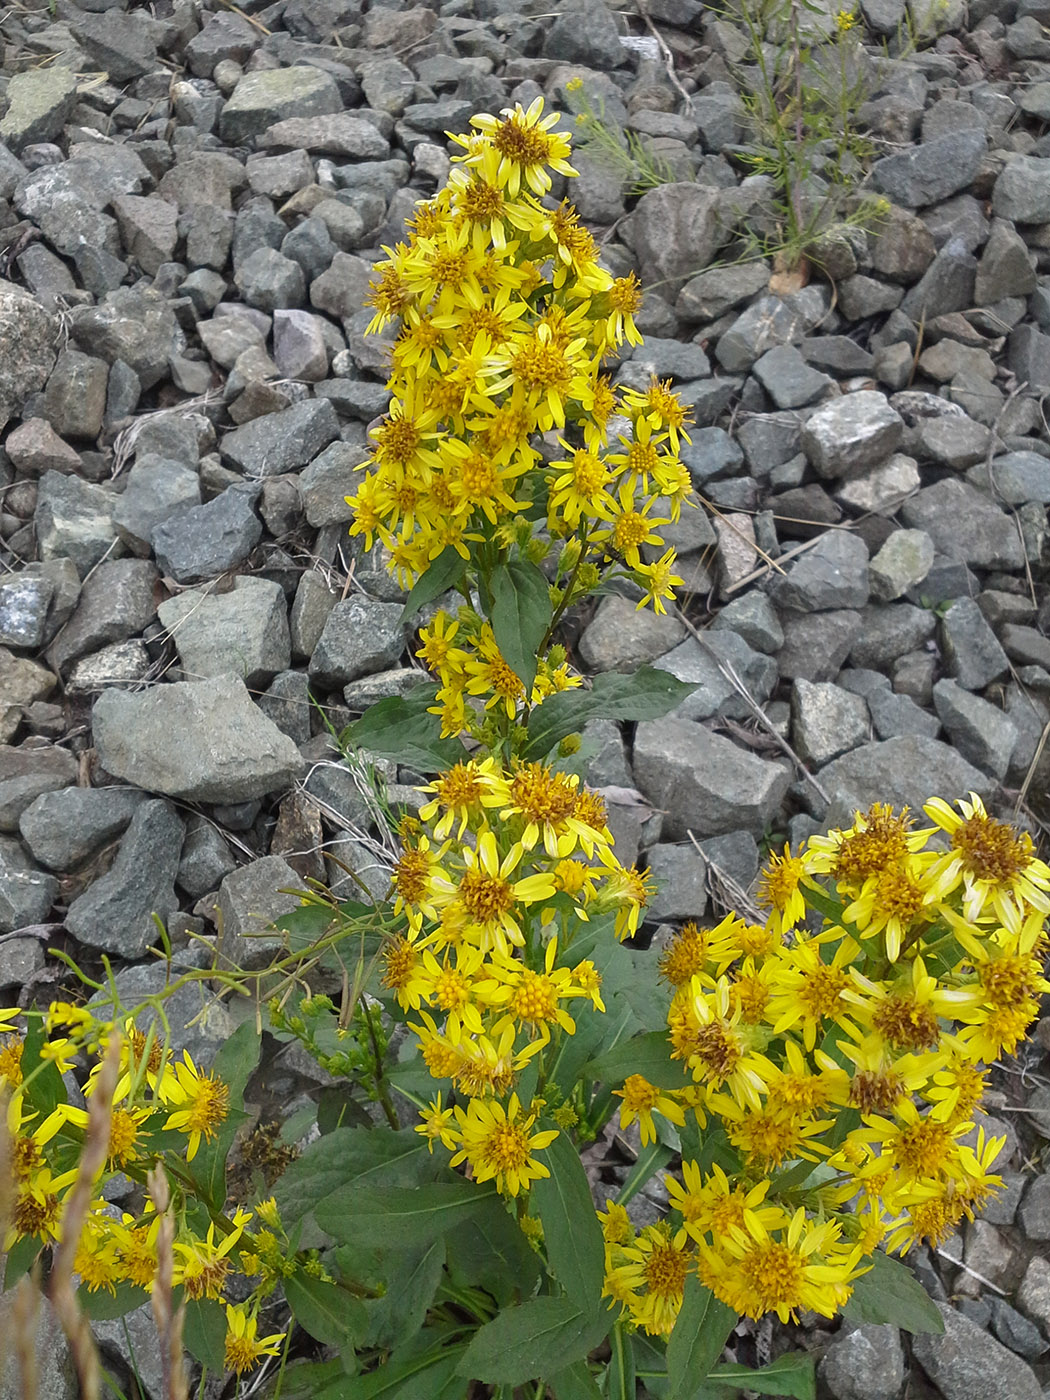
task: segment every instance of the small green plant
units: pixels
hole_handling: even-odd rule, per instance
[[[597,111],[586,91],[583,79],[578,77],[569,80],[566,87],[575,110],[576,138],[582,150],[596,157],[621,179],[626,193],[631,196],[639,196],[661,185],[674,182],[678,177],[672,165],[639,133],[619,127],[608,120],[603,99],[597,98]]]

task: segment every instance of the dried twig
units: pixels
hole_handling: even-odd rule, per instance
[[[763,923],[765,919],[742,886],[710,857],[702,849],[694,833],[688,829],[687,835],[704,862],[708,873],[708,889],[713,902],[726,911],[735,911],[743,914],[755,923]]]
[[[89,1104],[88,1124],[75,1182],[66,1201],[62,1219],[60,1242],[55,1253],[50,1282],[51,1301],[69,1344],[78,1375],[82,1400],[100,1400],[101,1385],[99,1357],[88,1320],[77,1299],[73,1280],[76,1255],[97,1179],[105,1164],[109,1148],[112,1100],[118,1077],[120,1056],[120,1038],[115,1034],[110,1039]]]
[[[675,71],[673,54],[663,37],[655,26],[649,14],[646,0],[637,0],[638,13],[654,38],[660,50],[670,82],[679,93],[683,99],[686,111],[690,113],[694,110],[692,97],[683,86]]]
[[[162,1167],[158,1165],[151,1170],[147,1178],[149,1193],[161,1222],[157,1238],[157,1267],[151,1295],[151,1305],[161,1347],[161,1358],[165,1400],[188,1400],[188,1386],[185,1372],[182,1339],[185,1305],[173,1310],[173,1245],[175,1229],[171,1208],[169,1185]]]

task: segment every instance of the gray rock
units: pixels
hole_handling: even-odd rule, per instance
[[[648,904],[645,914],[646,921],[651,923],[696,919],[701,918],[707,906],[707,874],[705,860],[692,844],[684,845],[662,843],[649,848],[645,857],[650,875],[657,885],[657,891]]]
[[[715,352],[719,364],[731,374],[748,370],[765,353],[772,348],[801,340],[820,318],[821,311],[815,302],[802,301],[802,294],[796,297],[783,299],[773,296],[761,297],[746,308],[720,337]]]
[[[74,901],[65,918],[66,927],[82,943],[131,959],[141,958],[158,937],[154,913],[166,923],[180,905],[174,887],[184,833],[183,824],[169,803],[157,800],[142,802],[133,816],[111,869]]]
[[[989,428],[965,416],[946,416],[922,420],[917,428],[918,440],[917,451],[941,464],[960,469],[984,462],[988,449]]]
[[[352,508],[346,503],[346,496],[357,491],[361,478],[361,467],[369,449],[339,440],[332,443],[302,471],[300,483],[304,509],[308,523],[316,528],[347,522],[352,518]]]
[[[112,686],[132,686],[146,679],[151,663],[145,644],[137,639],[113,644],[96,653],[79,659],[70,670],[66,683],[66,691],[69,696],[90,694]]]
[[[113,516],[113,523],[118,536],[132,553],[144,557],[149,555],[153,530],[170,517],[201,503],[200,484],[197,472],[181,463],[151,454],[141,454],[129,472],[125,489],[116,504]]]
[[[600,73],[620,66],[626,61],[626,51],[620,43],[619,31],[611,10],[602,0],[572,0],[572,4],[562,9],[547,30],[544,42],[544,55],[549,58],[596,68]]]
[[[999,1192],[985,1203],[980,1212],[980,1218],[998,1226],[1013,1224],[1025,1188],[1030,1180],[1024,1173],[1010,1171],[1000,1168],[998,1175],[1002,1176],[1003,1186]]]
[[[293,657],[297,660],[307,660],[312,655],[330,614],[338,598],[317,570],[310,569],[303,573],[298,584],[290,615],[290,632]]]
[[[42,476],[48,469],[74,475],[82,470],[80,455],[60,438],[45,419],[29,418],[9,434],[5,444],[5,450],[11,462],[22,475]]]
[[[285,670],[277,674],[265,692],[257,698],[258,707],[286,734],[297,744],[305,744],[310,737],[312,707],[307,676],[301,671]],[[417,680],[422,678],[419,672],[410,672]]]
[[[793,681],[791,696],[792,742],[800,757],[808,764],[819,767],[866,742],[870,734],[870,720],[867,702],[863,697],[830,683],[812,683],[798,677]]]
[[[926,578],[934,562],[935,551],[933,541],[924,530],[896,530],[888,538],[870,564],[869,576],[873,601],[890,602],[899,598]]]
[[[0,282],[0,432],[13,416],[21,412],[23,404],[30,395],[43,388],[54,365],[57,325],[51,314],[43,308],[37,300],[22,289],[6,282]]]
[[[733,718],[746,718],[752,712],[728,675],[735,674],[755,703],[764,704],[771,694],[777,679],[777,666],[773,658],[753,650],[741,636],[730,630],[704,632],[701,641],[689,635],[676,647],[659,658],[655,666],[694,686],[693,691],[681,701],[673,713],[678,719],[701,720],[718,713]]]
[[[225,105],[220,118],[219,135],[224,142],[235,145],[263,133],[277,123],[290,118],[312,118],[342,112],[343,104],[338,85],[332,77],[319,69],[300,65],[286,68],[269,69],[243,74]]]
[[[390,152],[390,143],[376,124],[345,111],[338,110],[320,117],[290,117],[274,123],[259,136],[258,145],[263,148],[285,148],[360,160],[384,159]]]
[[[973,304],[977,261],[968,251],[964,243],[957,238],[951,238],[940,250],[918,283],[908,291],[900,305],[901,312],[916,322],[924,319],[928,322],[939,316],[965,309]]]
[[[790,784],[792,775],[784,765],[763,760],[693,722],[669,718],[637,725],[633,764],[636,783],[653,805],[665,813],[664,834],[674,840],[683,839],[689,829],[702,838],[740,829],[761,833],[776,814]]]
[[[75,74],[65,67],[50,66],[13,73],[7,87],[8,109],[0,123],[0,141],[16,156],[28,145],[55,140],[61,133],[76,104],[77,82]]]
[[[1018,736],[1018,730],[1012,720],[997,707],[961,688],[955,681],[945,679],[934,684],[933,695],[936,711],[951,741],[963,757],[1001,781],[1005,777]]]
[[[936,738],[941,728],[936,717],[921,709],[909,695],[897,693],[893,688],[888,677],[878,672],[858,668],[844,671],[840,674],[839,684],[863,696],[867,704],[875,734],[878,739],[887,739],[907,734],[918,734]]]
[[[779,607],[802,612],[811,612],[864,607],[869,598],[868,552],[863,540],[857,535],[844,530],[826,532],[816,543],[789,566],[786,577],[780,578],[772,591],[773,600]]]
[[[635,347],[627,368],[632,372],[637,371],[636,387],[645,388],[652,377],[694,380],[707,377],[711,372],[709,359],[700,345],[656,336],[647,336],[643,345]]]
[[[122,833],[146,795],[137,789],[122,787],[96,788],[69,787],[41,794],[23,812],[19,821],[19,831],[33,858],[47,869],[63,873],[74,871],[116,836]]]
[[[339,422],[332,404],[326,399],[313,399],[294,404],[280,412],[257,418],[226,435],[221,442],[221,455],[249,477],[258,478],[279,475],[303,467],[339,436]]]
[[[901,516],[906,526],[925,530],[931,537],[938,553],[963,562],[974,568],[1015,570],[1024,568],[1024,550],[1014,521],[990,501],[987,496],[970,485],[953,478],[945,479],[920,491],[902,505]]]
[[[157,67],[157,46],[164,29],[148,16],[135,12],[124,14],[108,11],[103,13],[79,15],[70,26],[79,43],[115,83],[124,83],[146,76]]]
[[[94,570],[80,591],[75,609],[52,643],[47,654],[48,661],[60,675],[64,675],[75,660],[110,644],[121,642],[142,632],[157,613],[153,593],[159,576],[155,567],[149,560],[124,559],[105,561]]]
[[[262,526],[253,508],[258,488],[229,487],[213,500],[168,519],[153,530],[152,543],[158,565],[164,574],[184,585],[210,580],[244,562],[261,539]]]
[[[975,601],[969,598],[958,598],[941,617],[941,643],[949,675],[965,690],[977,692],[1006,673],[1010,666],[1006,654]]]
[[[19,575],[0,582],[0,644],[23,649],[35,648],[41,645],[44,637],[48,613],[55,590],[53,582],[45,576]]]
[[[276,310],[274,316],[274,359],[282,375],[288,378],[312,383],[324,379],[328,372],[328,350],[323,332],[321,319],[304,310]]]
[[[42,943],[35,937],[6,939],[0,946],[0,987],[6,989],[15,988],[20,990],[29,984],[44,967],[44,953]],[[0,1371],[0,1397],[6,1396],[2,1371]]]
[[[362,676],[391,667],[400,659],[405,643],[401,620],[402,608],[398,604],[377,602],[363,597],[352,597],[333,605],[310,659],[309,672],[310,680],[323,689],[336,689]]]
[[[6,934],[45,921],[58,894],[59,885],[56,879],[35,867],[27,858],[20,842],[12,837],[0,837],[0,933]]]
[[[1037,452],[1029,451],[1018,451],[1003,454],[993,459],[990,469],[985,468],[983,461],[967,473],[967,480],[978,489],[987,489],[990,482],[994,495],[1010,506],[1018,506],[1028,502],[1035,502],[1043,505],[1050,504],[1050,459]]]
[[[7,742],[15,733],[26,709],[36,702],[44,699],[54,689],[55,678],[51,672],[29,659],[16,657],[5,648],[0,647],[0,742]]]
[[[306,282],[302,267],[295,261],[272,248],[262,247],[251,252],[237,267],[235,282],[246,304],[263,312],[273,312],[280,308],[293,308],[299,306],[305,298]]]
[[[0,745],[0,831],[16,832],[21,815],[39,795],[69,786],[77,780],[77,762],[68,751],[50,745],[12,747]]]
[[[752,372],[766,390],[778,409],[794,409],[810,404],[823,396],[832,383],[829,377],[812,368],[794,346],[782,345],[768,350],[752,367]]]
[[[1000,633],[1004,650],[1009,658],[1022,666],[1037,665],[1045,669],[1050,669],[1050,640],[1035,627],[1007,623],[1001,629]]]
[[[888,803],[896,807],[907,806],[917,813],[931,797],[973,791],[983,798],[991,797],[995,784],[984,774],[967,762],[948,745],[934,739],[915,735],[907,735],[864,746],[834,760],[822,770],[820,780],[831,800],[824,819],[829,826],[849,826],[856,811],[865,811],[875,802]]]
[[[871,176],[874,186],[898,205],[915,208],[940,202],[972,184],[987,149],[987,142],[982,130],[962,129],[876,161],[872,168]]]
[[[862,390],[842,397],[817,409],[808,420],[803,430],[802,446],[817,473],[824,478],[854,478],[886,461],[900,444],[903,433],[903,422],[884,396],[876,391]]]
[[[683,623],[671,615],[658,615],[650,609],[637,609],[634,603],[618,595],[611,595],[602,599],[592,620],[583,633],[579,642],[580,656],[592,671],[631,671],[668,653],[680,643],[687,634]]]
[[[280,856],[268,856],[251,862],[227,875],[220,886],[217,904],[221,930],[219,955],[224,966],[254,971],[264,967],[283,946],[283,936],[272,928],[274,920],[300,907],[300,896],[281,892],[302,887],[300,878],[289,864]]]
[[[1045,1331],[1050,1327],[1050,1264],[1043,1256],[1036,1254],[1029,1262],[1016,1296],[1016,1302],[1022,1311]]]
[[[849,653],[852,665],[877,670],[884,670],[900,657],[921,647],[933,636],[936,626],[936,617],[927,609],[904,602],[882,605],[871,605],[860,614],[861,624],[858,637]]]
[[[994,1375],[996,1394],[1001,1400],[1042,1400],[1042,1389],[1031,1368],[973,1322],[945,1303],[938,1303],[945,1322],[945,1331],[942,1335],[918,1334],[912,1341],[913,1354],[946,1400],[970,1400],[986,1392],[989,1378]]]
[[[1050,160],[1033,156],[1019,155],[1007,162],[996,180],[992,193],[993,210],[999,218],[1021,223],[1041,224],[1050,221]]]
[[[716,878],[726,875],[745,891],[750,889],[757,877],[759,866],[759,848],[753,835],[746,831],[737,831],[698,842],[706,863],[711,867]]]
[[[101,429],[106,404],[107,384],[110,372],[107,362],[69,347],[60,352],[48,379],[44,394],[44,412],[54,431],[63,438],[96,439]]]
[[[819,1369],[820,1378],[828,1388],[835,1400],[897,1400],[904,1383],[905,1373],[905,1358],[898,1329],[892,1326],[867,1324],[851,1328],[844,1334],[840,1332],[825,1353]]]
[[[243,681],[230,675],[195,683],[162,684],[140,695],[111,690],[96,700],[92,716],[95,742],[102,766],[113,775],[151,791],[191,801],[223,803],[247,801],[282,788],[298,776],[303,766],[297,747],[252,703]]]
[[[992,1328],[998,1339],[1014,1353],[1029,1360],[1035,1360],[1047,1351],[1047,1343],[1039,1328],[1001,1298],[994,1297],[990,1300],[992,1313]]]
[[[153,387],[169,374],[169,357],[179,349],[179,332],[174,313],[166,301],[153,290],[142,292],[133,288],[120,287],[107,294],[103,303],[96,306],[75,308],[71,315],[73,336],[80,348],[92,352],[111,365],[121,359],[137,376],[144,391]]]
[[[218,889],[223,878],[237,867],[237,862],[228,844],[213,822],[195,815],[188,821],[181,853],[176,882],[194,901]]]
[[[712,269],[692,278],[681,290],[675,304],[676,315],[684,321],[710,322],[752,298],[769,284],[769,266],[759,262],[747,262]]]
[[[153,1023],[162,1039],[166,1029],[169,1036],[172,1056],[179,1059],[187,1049],[197,1064],[206,1065],[213,1063],[216,1052],[236,1027],[226,1005],[220,1004],[207,980],[195,980],[171,990],[168,982],[188,971],[205,969],[211,965],[212,953],[210,949],[192,945],[175,953],[170,973],[163,959],[121,969],[114,978],[124,1006],[140,1005],[144,998],[163,995],[168,1027],[159,1026],[156,1012],[151,1008],[144,1009],[135,1019],[140,1030],[146,1031]]]
[[[377,853],[375,847],[360,840],[354,833],[337,831],[335,838],[327,844],[325,865],[327,885],[336,899],[358,899],[364,897],[379,902],[387,897],[391,887],[391,869]]]
[[[1050,1240],[1050,1177],[1042,1174],[1031,1181],[1020,1205],[1019,1214],[1020,1223],[1028,1240]]]
[[[991,306],[1007,297],[1026,296],[1036,289],[1036,273],[1023,239],[1009,223],[996,220],[978,265],[975,283],[975,298],[977,306]]]
[[[689,183],[672,183],[651,190],[639,200],[632,221],[635,249],[643,284],[654,286],[665,299],[673,300],[685,282],[703,270],[711,260],[723,237],[718,216],[718,195],[715,190]]]
[[[117,541],[113,517],[118,498],[103,487],[50,470],[40,481],[34,520],[40,559],[47,561],[58,558],[70,558],[82,580],[92,568],[113,551]]]
[[[62,1328],[51,1304],[46,1297],[41,1297],[32,1348],[34,1363],[32,1377],[25,1376],[13,1349],[5,1352],[0,1370],[0,1400],[21,1400],[29,1394],[34,1394],[38,1400],[76,1400],[80,1393],[76,1367]],[[0,1292],[0,1329],[5,1337],[12,1337],[19,1325],[15,1311],[15,1290]]]
[[[783,622],[784,642],[777,659],[781,675],[788,679],[800,678],[815,682],[830,681],[835,677],[845,661],[861,630],[861,614],[854,610],[838,610],[813,614],[786,613]]]
[[[192,680],[229,674],[237,675],[253,690],[268,685],[276,673],[289,667],[291,656],[286,601],[280,584],[266,578],[235,577],[232,589],[223,593],[190,589],[160,604],[158,617],[176,644],[182,669],[181,679]]]
[[[726,629],[736,632],[751,648],[774,657],[783,644],[784,634],[776,613],[766,594],[758,591],[750,591],[730,600],[717,614],[710,625],[710,631],[715,632]]]
[[[124,195],[113,201],[113,210],[116,215],[126,253],[148,276],[155,276],[163,264],[172,259],[178,239],[177,210],[174,205],[156,197]]]
[[[866,471],[835,489],[835,497],[844,505],[858,512],[884,515],[895,514],[903,500],[919,488],[920,477],[916,460],[902,454],[894,454],[885,462]]]

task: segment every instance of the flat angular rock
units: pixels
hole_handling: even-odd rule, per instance
[[[903,433],[903,422],[884,396],[876,391],[862,390],[842,397],[822,406],[811,415],[803,429],[802,440],[803,449],[817,473],[824,478],[854,478],[886,461],[900,444]]]
[[[260,577],[237,577],[231,590],[223,593],[189,589],[159,605],[158,616],[176,644],[184,678],[191,681],[234,673],[253,689],[267,686],[277,672],[284,670],[290,665],[290,643],[286,601],[280,584]]]
[[[278,413],[265,415],[225,435],[220,446],[223,457],[252,479],[279,475],[303,467],[339,436],[339,422],[332,404],[324,399],[311,399],[297,403]]]
[[[360,677],[389,668],[397,663],[404,649],[404,634],[401,624],[402,609],[398,604],[377,602],[361,597],[352,597],[333,605],[310,659],[309,672],[311,681],[326,689],[336,689]]]
[[[863,697],[830,683],[814,684],[800,678],[793,681],[791,697],[792,737],[793,744],[803,761],[815,767],[819,767],[866,742],[870,733],[870,717],[867,704]]]
[[[1016,523],[983,493],[967,483],[950,477],[921,490],[901,507],[901,517],[906,525],[926,531],[931,537],[938,553],[963,562],[973,568],[1015,570],[1024,569],[1025,556]]]
[[[341,112],[343,105],[338,86],[333,78],[319,69],[305,66],[293,66],[287,68],[269,69],[243,74],[220,115],[219,132],[222,141],[235,145],[261,134],[278,122],[294,117],[309,118]]]
[[[62,873],[74,871],[102,847],[125,830],[136,810],[147,796],[136,788],[114,786],[105,788],[68,787],[41,794],[23,812],[19,821],[19,831],[33,858],[47,869]]]
[[[573,64],[578,64],[604,71],[621,66],[626,60],[626,51],[620,43],[619,31],[611,10],[602,0],[572,0],[570,4],[559,10],[552,23],[545,27],[544,56]]]
[[[776,606],[800,612],[810,612],[863,607],[869,601],[868,549],[859,536],[844,530],[827,531],[814,546],[789,565],[787,575],[779,580],[772,594]]]
[[[990,472],[982,462],[967,473],[967,480],[979,489],[987,489],[990,478],[996,498],[1011,506],[1018,506],[1030,501],[1042,505],[1050,504],[1050,459],[1032,451],[1018,451],[1003,454],[992,460]]]
[[[194,901],[216,890],[225,876],[237,867],[237,862],[227,842],[213,823],[202,817],[191,817],[188,823],[176,882]]]
[[[111,869],[74,901],[65,918],[66,927],[82,943],[132,960],[141,958],[158,937],[154,914],[166,922],[180,905],[174,887],[184,835],[184,825],[169,803],[155,799],[143,802],[134,813]]]
[[[905,735],[861,747],[832,761],[820,773],[820,781],[831,799],[824,820],[828,826],[847,827],[853,824],[855,811],[867,811],[874,802],[888,803],[898,808],[908,806],[912,812],[921,812],[923,804],[933,797],[974,791],[984,799],[990,798],[995,788],[994,780],[967,762],[948,744],[925,736]]]
[[[7,934],[45,921],[58,893],[59,885],[56,879],[35,867],[27,858],[20,841],[12,837],[0,837],[0,933]]]
[[[254,971],[264,967],[283,945],[283,934],[271,928],[274,920],[300,907],[299,896],[281,892],[299,888],[303,882],[292,867],[280,856],[267,856],[235,870],[222,881],[216,907],[221,917],[220,957],[225,965]]]
[[[861,624],[858,635],[849,652],[853,666],[883,670],[903,655],[921,648],[935,634],[936,618],[929,609],[902,602],[887,604],[871,604],[859,614]]]
[[[959,686],[955,681],[944,679],[933,685],[934,706],[949,738],[962,757],[1001,781],[1005,778],[1018,737],[1018,729],[1011,719],[1000,709]]]
[[[177,243],[177,210],[175,205],[155,196],[124,195],[114,201],[113,206],[127,255],[149,276],[155,276],[162,264],[171,260]]]
[[[941,617],[941,643],[948,674],[963,688],[970,691],[982,690],[993,681],[1006,674],[1009,668],[1008,658],[976,602],[970,598],[958,598]]]
[[[53,582],[44,576],[16,575],[0,582],[0,644],[21,649],[32,649],[40,646],[43,641],[48,613],[55,590]]]
[[[53,430],[63,438],[96,439],[100,431],[106,406],[109,367],[103,360],[68,347],[59,354],[47,383],[44,395],[44,413]]]
[[[231,675],[194,683],[161,684],[141,694],[108,691],[95,702],[92,719],[100,763],[111,774],[145,789],[192,802],[241,803],[283,788],[301,774],[303,764],[297,747],[253,704],[242,680]]]
[[[739,829],[762,833],[777,813],[792,779],[787,766],[762,760],[694,722],[669,718],[637,725],[633,768],[637,785],[653,805],[665,813],[664,834],[673,840],[685,839],[689,829],[698,837],[719,835]]]
[[[65,674],[72,662],[109,644],[121,642],[142,632],[156,615],[155,587],[158,580],[157,568],[148,560],[123,559],[104,561],[86,581],[72,615],[52,643],[47,654],[50,663],[59,674]]]
[[[945,1332],[939,1335],[919,1334],[914,1337],[912,1345],[913,1354],[945,1400],[971,1400],[987,1391],[990,1377],[994,1377],[996,1400],[1041,1400],[1044,1392],[1031,1367],[970,1319],[945,1303],[937,1303],[945,1322]]]
[[[755,651],[742,637],[732,630],[709,630],[703,634],[703,643],[690,635],[655,663],[656,667],[695,687],[672,712],[677,719],[702,720],[717,713],[732,718],[745,718],[750,712],[747,703],[740,695],[726,672],[735,673],[753,700],[763,705],[771,694],[779,676],[774,658]]]
[[[0,141],[17,156],[27,145],[52,141],[60,135],[76,104],[77,80],[73,72],[64,67],[50,66],[43,68],[34,68],[12,75],[7,86],[8,109],[0,123]]]
[[[630,600],[611,594],[601,601],[593,619],[581,636],[579,644],[580,655],[590,670],[598,671],[632,671],[672,650],[686,635],[685,625],[671,615],[658,615],[649,609],[638,610]]]
[[[921,144],[911,149],[876,161],[871,172],[872,184],[898,205],[914,208],[940,202],[972,184],[987,148],[987,141],[982,130],[963,129]]]
[[[144,292],[128,287],[120,287],[107,294],[104,302],[97,306],[76,308],[72,316],[73,335],[80,348],[91,351],[111,365],[120,359],[138,376],[143,390],[148,390],[168,375],[170,356],[179,349],[179,332],[174,313],[166,301],[154,292]]]
[[[129,82],[153,72],[158,65],[157,46],[164,28],[140,12],[122,14],[110,11],[96,14],[87,13],[78,16],[71,27],[79,43],[106,72],[114,83]]]
[[[905,1373],[905,1358],[898,1327],[866,1324],[852,1328],[844,1334],[841,1330],[825,1353],[819,1373],[835,1400],[897,1400],[904,1383]]]
[[[163,573],[184,584],[208,581],[243,563],[261,539],[262,525],[253,507],[259,488],[234,486],[227,489],[213,500],[168,519],[154,529],[151,540],[157,563]]]
[[[150,454],[141,454],[129,471],[125,489],[116,502],[113,519],[116,532],[131,553],[141,557],[149,556],[153,530],[167,519],[202,503],[198,473],[180,462]]]
[[[52,471],[46,473],[40,482],[34,519],[40,559],[46,561],[61,558],[71,559],[81,579],[105,557],[112,554],[118,543],[113,518],[118,496],[100,486]]]
[[[1020,155],[1008,161],[997,178],[992,194],[993,210],[998,217],[1022,224],[1039,224],[1050,221],[1050,159]]]
[[[832,383],[829,377],[812,368],[795,346],[774,346],[752,366],[752,373],[756,376],[779,409],[795,409],[814,402],[823,396]]]
[[[917,462],[912,458],[895,452],[886,462],[863,472],[835,489],[836,500],[860,513],[894,514],[907,497],[917,491],[920,485],[920,477]]]
[[[390,143],[373,123],[344,111],[335,111],[329,115],[305,117],[288,117],[269,126],[257,139],[261,148],[303,150],[315,153],[359,160],[384,159],[390,154]]]
[[[785,613],[783,620],[783,645],[778,656],[779,673],[786,679],[802,678],[814,682],[826,682],[835,678],[861,631],[861,614],[855,610],[847,609],[811,614]]]
[[[670,920],[683,921],[701,918],[707,906],[707,867],[704,858],[692,844],[661,843],[649,848],[645,858],[651,878],[656,882],[657,890],[647,906],[645,916],[647,922],[656,923]]]
[[[643,285],[658,285],[659,295],[673,301],[684,282],[707,267],[724,236],[718,216],[718,192],[692,183],[671,183],[650,191],[640,199],[634,213],[633,223],[636,252]]]
[[[902,596],[926,578],[934,562],[935,550],[932,539],[924,530],[896,530],[888,538],[871,562],[869,572],[873,600],[877,602],[891,602]]]
[[[16,832],[22,812],[41,794],[69,786],[77,780],[77,762],[67,750],[48,745],[12,747],[0,745],[0,831]]]
[[[23,289],[5,281],[0,281],[0,432],[14,416],[20,413],[27,397],[43,387],[55,363],[57,324],[51,314],[43,308],[37,300]]]
[[[46,420],[32,417],[10,433],[5,443],[5,449],[9,458],[18,471],[25,475],[38,477],[52,470],[68,475],[79,472],[82,464],[79,454],[62,440]]]

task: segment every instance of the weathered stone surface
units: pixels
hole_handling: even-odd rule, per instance
[[[700,639],[689,636],[655,663],[658,668],[695,687],[674,710],[675,718],[701,720],[718,713],[733,718],[746,718],[750,711],[746,700],[741,697],[730,676],[735,675],[745,688],[753,701],[763,705],[771,694],[777,679],[777,665],[773,658],[756,651],[736,632],[727,629],[706,631]]]
[[[976,602],[970,598],[958,598],[943,614],[940,624],[942,648],[948,673],[965,690],[978,691],[1005,674],[1009,668],[1008,658]]]
[[[19,821],[19,831],[35,860],[48,869],[63,873],[74,870],[109,841],[124,831],[138,807],[147,797],[136,788],[114,786],[106,788],[68,787],[39,795],[22,814]]]
[[[951,742],[961,756],[1001,781],[1006,775],[1018,736],[1017,726],[1002,710],[964,689],[954,681],[945,678],[934,685],[933,698],[937,713]]]
[[[819,767],[865,742],[869,736],[871,723],[867,703],[863,697],[830,683],[814,684],[800,678],[793,681],[791,697],[792,733],[793,745],[804,762]]]
[[[799,612],[811,612],[864,607],[869,597],[868,549],[860,537],[845,530],[827,531],[815,545],[789,566],[786,576],[780,579],[773,591],[773,600],[780,607]]]
[[[0,141],[17,156],[27,145],[51,141],[59,136],[76,103],[77,83],[75,73],[57,65],[14,73],[10,78],[7,86],[8,110],[0,121]]]
[[[669,615],[658,615],[648,609],[638,610],[630,600],[614,595],[603,598],[591,622],[580,638],[580,654],[587,666],[594,671],[632,671],[671,651],[686,635],[686,628],[681,621]]]
[[[280,856],[268,856],[251,862],[227,875],[220,886],[217,907],[221,920],[220,957],[226,965],[251,970],[263,968],[282,945],[282,935],[271,928],[273,921],[299,907],[299,896],[279,892],[300,887],[301,881],[293,868]]]
[[[872,171],[872,181],[875,187],[890,197],[896,205],[914,208],[942,201],[972,183],[988,145],[983,131],[962,129],[875,162]]]
[[[276,414],[268,414],[226,434],[221,443],[222,456],[251,478],[271,477],[303,467],[339,436],[339,421],[329,400],[303,400]]]
[[[76,781],[77,771],[76,761],[68,751],[51,745],[37,746],[24,745],[20,747],[0,746],[0,831],[11,832],[17,831],[20,818],[24,811],[40,794],[68,786]]]
[[[643,285],[655,284],[660,295],[673,301],[686,281],[704,269],[711,260],[723,236],[718,214],[718,191],[693,184],[673,183],[658,187],[644,195],[635,209],[633,221],[635,244]]]
[[[820,1377],[836,1400],[897,1400],[904,1382],[905,1372],[905,1359],[898,1328],[887,1325],[880,1326],[868,1324],[850,1328],[845,1333],[841,1332],[825,1353],[820,1369]]]
[[[324,688],[333,689],[372,672],[387,669],[398,661],[404,648],[404,637],[401,622],[402,609],[398,604],[376,602],[362,597],[353,597],[333,605],[310,659],[309,673],[311,681]]]
[[[100,486],[50,470],[40,481],[34,519],[40,559],[47,561],[62,558],[71,559],[82,579],[118,545],[113,517],[118,497]]]
[[[866,745],[833,761],[821,771],[820,781],[831,799],[825,820],[829,826],[851,826],[855,811],[866,811],[875,802],[889,803],[896,807],[908,806],[912,811],[921,811],[923,804],[934,796],[972,791],[988,799],[994,790],[994,781],[967,762],[948,745],[935,739],[914,735],[907,735]]]
[[[1020,569],[1024,567],[1024,552],[1016,523],[984,494],[965,482],[949,477],[920,491],[901,506],[901,519],[910,527],[925,530],[931,537],[938,553],[963,562],[974,568]]]
[[[219,128],[221,140],[235,144],[262,133],[280,121],[294,117],[307,118],[341,112],[343,105],[338,86],[333,78],[315,67],[293,66],[288,68],[268,69],[247,73],[241,78],[222,111]]]
[[[690,829],[699,837],[717,835],[737,829],[761,832],[778,809],[792,777],[786,765],[762,760],[693,722],[670,718],[637,725],[633,768],[639,788],[657,808],[665,812],[664,834],[672,839],[683,839]]]
[[[191,801],[220,803],[241,802],[281,789],[301,773],[303,764],[296,746],[253,704],[242,681],[230,675],[200,682],[164,684],[138,695],[112,690],[97,699],[92,716],[95,741],[101,763],[109,773],[148,790]],[[4,786],[0,780],[0,804]]]
[[[188,590],[161,604],[157,615],[172,637],[178,651],[184,680],[196,680],[228,674],[238,675],[253,690],[267,685],[276,673],[289,667],[291,655],[286,603],[282,587],[272,580],[255,577],[238,577],[228,592]]]
[[[854,478],[886,461],[900,444],[903,433],[903,422],[884,395],[872,390],[862,390],[842,397],[820,407],[807,421],[802,434],[803,449],[817,473],[824,478]]]
[[[155,527],[151,539],[157,563],[163,572],[183,584],[204,582],[238,566],[246,560],[262,537],[262,525],[253,508],[259,489],[257,485],[251,487],[231,486],[213,500],[187,510]]]
[[[20,287],[5,281],[0,281],[0,432],[20,410],[27,397],[43,387],[55,363],[55,344],[57,337],[57,323],[51,314],[43,308],[37,300]]]
[[[1042,1400],[1042,1388],[1030,1366],[968,1318],[945,1303],[938,1303],[945,1322],[945,1332],[939,1335],[919,1334],[913,1340],[913,1354],[946,1400],[971,1400],[987,1390],[989,1378],[994,1376],[996,1393],[1003,1400]]]

